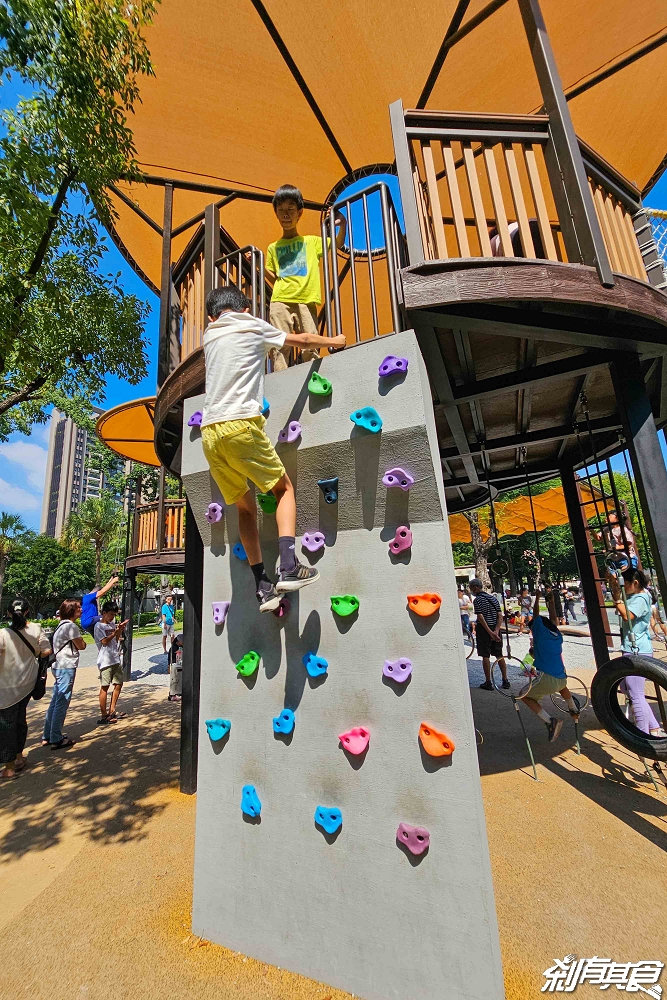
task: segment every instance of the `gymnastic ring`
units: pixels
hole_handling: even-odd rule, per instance
[[[590,700],[589,690],[586,684],[579,678],[573,675],[567,675],[566,682],[570,680],[577,681],[586,693],[583,701],[581,700],[579,692],[574,692],[573,696],[579,703],[579,714],[588,707]],[[571,714],[567,706],[561,696],[560,700],[562,705],[556,701],[557,693],[551,695],[551,700],[555,708],[562,713],[567,715]],[[568,688],[571,686],[567,684]]]
[[[509,563],[503,558],[498,558],[490,565],[494,575],[505,578],[509,572]]]
[[[475,635],[473,629],[470,626],[467,633],[463,630],[464,644],[465,648],[466,639],[470,638],[470,651],[466,653],[466,660],[468,660],[473,654],[475,650]]]
[[[626,717],[618,699],[619,692],[618,687],[623,679],[630,676],[641,676],[663,688],[667,696],[667,671],[662,662],[648,655],[626,653],[609,661],[599,668],[593,679],[591,687],[591,704],[598,719],[607,732],[622,746],[640,756],[657,761],[667,761],[667,737],[653,737],[639,729]]]
[[[516,700],[523,700],[529,693],[536,678],[531,673],[525,676],[528,684],[528,688],[520,696],[504,689],[500,686],[496,684],[494,677],[494,670],[499,663],[499,659],[503,658],[505,662],[514,661],[520,664],[523,669],[527,666],[519,657],[511,656],[505,656],[497,658],[491,666],[490,673],[492,683],[496,691],[506,697]]]

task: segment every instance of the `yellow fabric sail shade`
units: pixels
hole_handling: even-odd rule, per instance
[[[494,508],[496,523],[499,536],[517,536],[534,529],[529,496],[521,496],[505,503],[495,503]],[[531,498],[538,532],[547,527],[567,524],[569,520],[562,487],[555,487]],[[471,543],[470,525],[463,514],[453,514],[448,517],[451,542]],[[586,511],[587,518],[595,514],[595,502],[587,483],[579,481],[582,500],[591,509]],[[480,525],[483,541],[488,538],[490,517],[489,508],[483,508],[480,512]],[[598,502],[602,499],[600,494],[596,492]]]
[[[155,452],[154,441],[154,419],[155,397],[149,397],[121,404],[107,411],[100,416],[96,424],[96,432],[101,441],[114,452],[123,458],[159,468],[160,462]]]

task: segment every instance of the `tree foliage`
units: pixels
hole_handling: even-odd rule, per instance
[[[93,552],[91,548],[77,552],[68,550],[55,539],[45,535],[32,537],[18,549],[6,573],[5,589],[12,597],[23,596],[29,600],[34,613],[42,613],[48,605],[59,604],[63,599],[90,590],[95,578]]]
[[[65,524],[62,537],[64,545],[72,550],[79,551],[92,547],[95,555],[95,584],[101,586],[102,566],[102,554],[104,549],[118,533],[123,519],[123,510],[115,496],[104,490],[99,497],[91,497],[79,504],[69,516]]]
[[[0,515],[0,602],[2,598],[6,570],[9,560],[17,553],[23,540],[29,535],[25,524],[20,516],[2,511]]]

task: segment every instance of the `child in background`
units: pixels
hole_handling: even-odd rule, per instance
[[[81,601],[81,612],[80,621],[81,627],[88,631],[94,638],[94,627],[101,617],[98,608],[98,600],[110,591],[118,582],[118,576],[112,576],[106,584],[102,588],[96,587],[90,592],[83,595]]]
[[[550,619],[539,614],[540,595],[538,590],[533,609],[533,616],[529,624],[533,639],[532,648],[535,669],[542,674],[523,699],[527,707],[542,719],[547,728],[549,742],[553,742],[558,736],[563,726],[563,722],[549,715],[540,703],[543,698],[558,692],[566,703],[573,719],[578,722],[580,706],[567,687],[567,678],[562,655],[563,638],[557,627]]]
[[[276,328],[289,334],[307,333],[317,335],[317,308],[321,301],[319,262],[323,254],[322,237],[311,235],[301,236],[296,228],[303,213],[303,198],[299,189],[291,185],[283,185],[276,192],[273,199],[273,207],[284,234],[267,248],[266,272],[274,281],[270,310],[270,323]],[[287,344],[281,348],[273,348],[270,352],[274,372],[287,369],[292,345]],[[342,247],[346,232],[346,220],[340,213],[336,213],[335,220],[338,227],[335,246]],[[320,358],[319,349],[314,347],[301,350],[301,360],[305,362]]]
[[[116,625],[115,618],[118,608],[114,602],[106,602],[102,607],[101,617],[94,627],[94,636],[98,651],[97,663],[100,681],[99,701],[101,716],[98,720],[98,726],[115,722],[120,718],[125,718],[125,714],[115,711],[124,680],[124,676],[120,661],[120,652],[118,643],[129,620]],[[110,710],[107,714],[107,692],[113,683],[113,690]]]
[[[206,391],[202,421],[202,445],[210,470],[227,506],[236,505],[238,512],[239,534],[255,579],[259,611],[266,612],[278,609],[281,592],[292,592],[319,579],[318,570],[300,564],[295,555],[296,505],[294,488],[277,453],[263,429],[266,421],[261,414],[264,389],[265,360],[269,350],[287,345],[344,348],[345,337],[324,338],[312,333],[284,333],[250,314],[250,301],[235,285],[213,289],[207,296],[206,307],[210,321],[203,338],[206,373]],[[257,526],[256,500],[248,487],[248,479],[263,493],[273,492],[278,502],[276,513],[280,559],[279,581],[275,587],[265,572]]]

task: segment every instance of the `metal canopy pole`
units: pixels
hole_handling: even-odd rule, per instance
[[[409,264],[415,264],[425,260],[414,185],[410,152],[406,129],[403,105],[400,99],[390,105],[389,110],[396,164],[405,224]]]
[[[638,354],[619,354],[618,360],[611,364],[610,369],[619,412],[623,425],[625,440],[635,474],[635,480],[643,514],[661,594],[667,595],[667,474],[649,398],[645,386]]]
[[[216,261],[219,255],[220,247],[220,212],[216,204],[212,203],[206,206],[204,217],[204,301],[210,291],[217,286],[216,275]],[[207,324],[207,318],[204,314],[203,321],[203,329]]]
[[[172,183],[166,183],[164,189],[164,208],[162,237],[161,272],[159,324],[159,334],[157,376],[157,384],[159,389],[170,373],[170,316],[171,294],[171,237],[173,206],[173,187]]]
[[[182,698],[181,710],[180,765],[180,790],[185,794],[195,794],[197,786],[198,740],[200,687],[203,569],[204,551],[202,539],[189,501],[186,496],[184,590]]]
[[[583,263],[595,266],[602,284],[608,287],[614,287],[614,279],[590,190],[585,168],[555,59],[538,0],[519,0],[519,5],[546,111],[549,117],[549,130],[571,216],[574,230]],[[551,176],[554,191],[558,190],[558,177]],[[561,219],[563,231],[567,231],[567,219]]]

